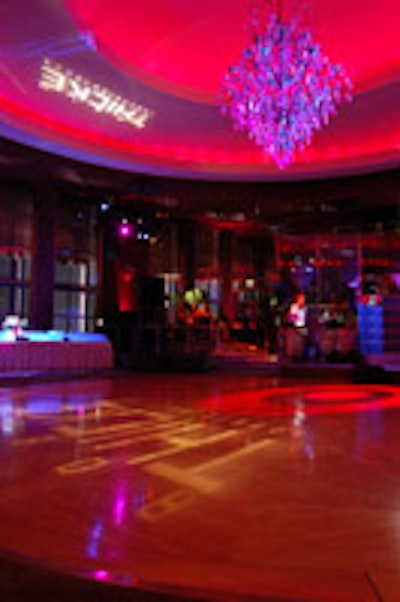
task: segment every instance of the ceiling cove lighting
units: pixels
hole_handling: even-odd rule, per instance
[[[41,66],[41,71],[38,86],[43,91],[62,94],[74,102],[81,103],[89,107],[98,114],[108,114],[114,117],[117,121],[126,123],[136,128],[141,129],[145,127],[148,121],[155,113],[151,110],[141,105],[123,98],[106,88],[96,83],[92,82],[57,63],[52,62],[50,59],[45,59]]]
[[[331,117],[336,114],[338,105],[342,102],[351,100],[352,83],[341,65],[331,63],[299,16],[294,15],[287,19],[283,19],[282,2],[278,0],[266,16],[262,10],[253,11],[249,20],[249,26],[252,33],[252,43],[241,52],[237,63],[229,67],[223,78],[218,98],[222,113],[230,115],[236,129],[247,131],[250,139],[272,158],[280,169],[284,169],[294,161],[297,152],[302,151],[311,143],[314,133],[329,122]]]

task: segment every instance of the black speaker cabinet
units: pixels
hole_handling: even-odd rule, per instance
[[[163,321],[164,311],[164,281],[162,278],[152,277],[143,277],[140,279],[139,292],[139,308],[142,322],[145,324],[154,323],[159,323]]]

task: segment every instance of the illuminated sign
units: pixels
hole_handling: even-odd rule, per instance
[[[47,59],[42,62],[40,78],[38,84],[39,88],[47,92],[53,92],[61,94],[68,98],[73,102],[81,103],[89,107],[95,112],[99,114],[108,114],[114,117],[117,121],[127,123],[133,127],[141,129],[145,127],[148,121],[155,113],[141,105],[125,99],[99,84],[90,82],[86,78]]]

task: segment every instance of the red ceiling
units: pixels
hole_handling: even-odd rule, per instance
[[[129,0],[84,0],[67,0],[80,27],[94,32],[101,51],[118,65],[144,81],[169,92],[193,99],[214,103],[220,82],[227,65],[232,64],[249,41],[249,34],[243,26],[251,5],[257,3],[247,0],[204,0],[200,2],[148,0],[136,3]],[[368,0],[308,0],[308,9],[311,13],[313,30],[316,38],[322,42],[325,51],[334,61],[343,63],[359,91],[377,81],[382,84],[393,76],[398,57],[394,51],[398,42],[400,12],[398,0]]]
[[[315,35],[332,61],[342,63],[355,83],[354,103],[342,107],[329,126],[317,134],[312,145],[288,170],[281,172],[242,133],[234,132],[229,119],[221,115],[214,99],[223,72],[236,58],[247,41],[243,23],[250,7],[258,0],[204,0],[197,2],[182,0],[112,0],[38,0],[28,3],[24,0],[9,0],[1,7],[0,32],[0,107],[2,111],[1,134],[52,151],[99,164],[144,172],[221,179],[287,179],[322,176],[375,170],[398,164],[400,141],[400,110],[398,81],[400,12],[399,0],[308,0],[307,10]],[[42,61],[46,56],[92,81],[105,86],[124,97],[136,100],[155,112],[146,129],[136,130],[57,94],[43,92],[37,86]],[[80,33],[90,31],[98,49],[88,48],[79,38]],[[290,13],[292,0],[283,5]]]

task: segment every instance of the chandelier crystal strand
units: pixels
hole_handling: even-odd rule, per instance
[[[223,77],[219,99],[222,112],[231,116],[236,129],[246,130],[250,139],[275,161],[279,168],[283,169],[293,162],[298,151],[302,151],[310,144],[315,131],[328,124],[341,102],[351,100],[352,83],[340,65],[332,64],[315,41],[309,29],[301,25],[299,20],[293,17],[285,23],[280,16],[282,12],[279,3],[276,12],[271,15],[267,23],[253,13],[251,24],[254,32],[252,44],[243,50],[237,63],[231,66]]]

